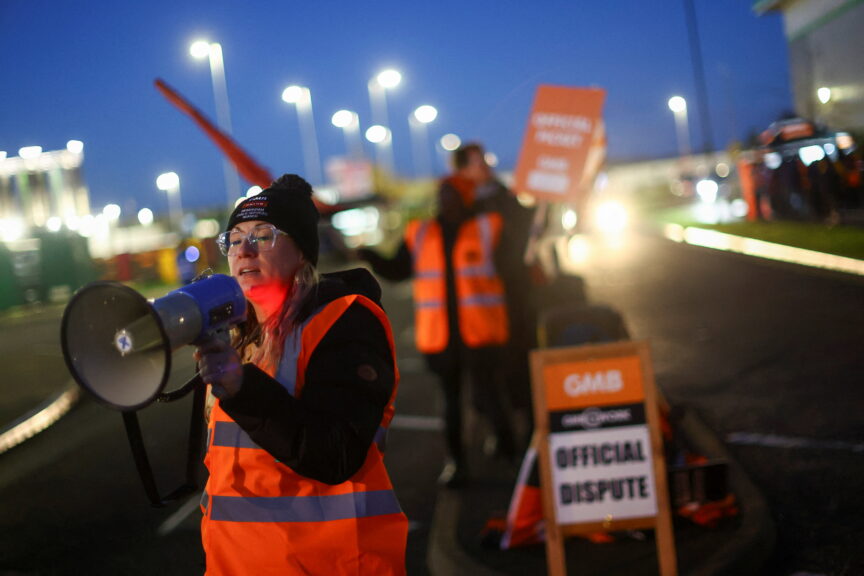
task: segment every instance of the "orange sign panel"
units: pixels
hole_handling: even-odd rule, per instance
[[[547,408],[552,411],[593,406],[604,406],[644,402],[643,377],[639,356],[627,356],[548,364],[543,367],[543,377],[546,389]]]
[[[538,89],[529,119],[514,177],[514,187],[517,191],[531,194],[539,198],[554,201],[576,199],[583,191],[583,174],[590,149],[604,145],[602,122],[602,108],[606,91],[595,88],[579,88],[545,85],[541,85]]]

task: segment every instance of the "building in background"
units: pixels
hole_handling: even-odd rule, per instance
[[[43,152],[39,147],[28,147],[19,151],[19,156],[0,159],[0,239],[7,242],[14,241],[31,234],[33,229],[58,227],[64,225],[70,229],[76,229],[81,219],[90,214],[89,193],[81,174],[83,159],[83,145],[73,140],[65,150]]]
[[[785,34],[789,49],[790,66],[796,111],[798,115],[835,128],[860,132],[864,131],[864,37],[864,4],[859,0],[758,0],[752,5],[755,13],[782,12]]]

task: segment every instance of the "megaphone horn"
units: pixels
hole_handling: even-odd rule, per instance
[[[61,342],[65,361],[73,377],[79,385],[109,407],[125,411],[136,410],[153,402],[163,390],[170,375],[171,353],[184,345],[198,343],[244,320],[246,315],[246,300],[238,283],[230,275],[214,274],[171,292],[151,302],[130,287],[114,282],[94,282],[77,291],[65,309],[61,325]]]

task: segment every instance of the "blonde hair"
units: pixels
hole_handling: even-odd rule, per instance
[[[294,281],[280,311],[263,322],[259,321],[252,306],[247,306],[248,314],[246,321],[238,325],[233,334],[232,343],[239,353],[243,362],[251,362],[270,375],[274,376],[280,362],[286,337],[305,319],[303,315],[308,313],[316,295],[320,276],[314,265],[304,259],[294,276]]]

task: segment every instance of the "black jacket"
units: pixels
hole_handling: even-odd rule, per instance
[[[301,398],[295,398],[278,382],[252,364],[244,364],[244,378],[240,393],[220,403],[225,412],[241,426],[258,445],[299,474],[329,484],[337,484],[347,480],[358,471],[363,464],[395,385],[392,356],[383,326],[368,308],[355,303],[337,320],[318,345],[308,363]],[[362,294],[380,305],[381,290],[374,278],[364,268],[322,275],[311,310],[345,295]]]

